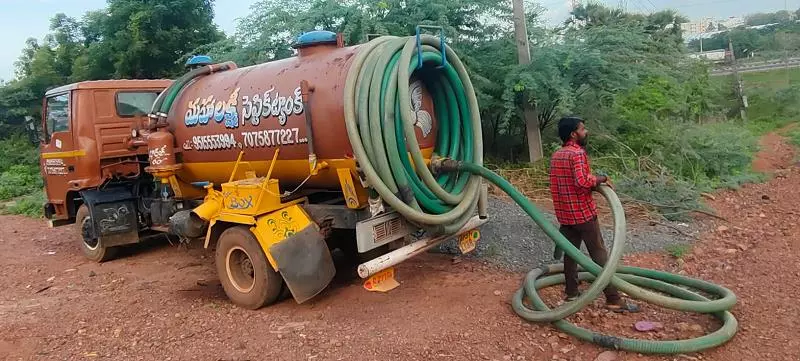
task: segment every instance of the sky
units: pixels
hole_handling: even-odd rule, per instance
[[[79,18],[87,11],[105,8],[106,0],[0,0],[0,34],[4,34],[2,40],[5,50],[0,53],[0,80],[10,80],[14,78],[14,64],[25,44],[26,39],[32,37],[41,39],[49,32],[49,22],[53,15],[60,12],[72,17]],[[594,0],[615,7],[623,3],[627,3],[627,10],[634,12],[647,12],[669,8],[673,8],[692,19],[707,17],[721,18],[731,16],[740,16],[757,12],[773,12],[787,8],[792,12],[800,7],[800,0],[621,0]],[[221,29],[230,34],[235,30],[236,19],[247,15],[250,7],[257,0],[215,0],[215,22]],[[571,0],[539,0],[547,10],[546,17],[550,23],[560,21],[568,16]]]

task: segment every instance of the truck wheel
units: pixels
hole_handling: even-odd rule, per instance
[[[89,259],[95,262],[104,262],[112,259],[117,255],[118,248],[114,247],[105,247],[97,236],[92,232],[91,217],[88,207],[85,205],[81,205],[76,213],[76,223],[79,228],[79,235],[81,248],[85,256]]]
[[[275,302],[280,295],[283,279],[270,265],[258,241],[248,228],[243,226],[234,226],[224,231],[219,239],[215,255],[215,262],[219,278],[227,295],[233,303],[245,308],[254,310]]]

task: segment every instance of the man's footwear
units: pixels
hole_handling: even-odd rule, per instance
[[[565,299],[566,302],[571,302],[575,300],[579,297],[581,296],[581,292],[576,293],[578,294],[570,295],[568,294]]]
[[[624,301],[620,301],[619,303],[607,303],[606,307],[610,310],[615,312],[622,313],[628,312],[631,313],[637,313],[641,311],[640,307],[633,303],[629,303]]]

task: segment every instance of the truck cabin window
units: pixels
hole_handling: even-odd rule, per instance
[[[139,116],[148,114],[159,93],[157,92],[119,92],[117,95],[116,107],[118,116],[127,117]]]
[[[53,133],[67,131],[69,130],[69,93],[50,97],[47,99],[46,112],[46,139],[48,140]]]

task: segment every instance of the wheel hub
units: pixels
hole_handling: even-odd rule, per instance
[[[239,292],[246,293],[250,292],[255,286],[255,270],[251,259],[244,249],[240,247],[233,247],[228,252],[226,256],[226,267],[227,275],[232,284]]]
[[[91,250],[96,250],[99,246],[99,239],[94,234],[94,230],[92,229],[91,218],[86,216],[82,222],[81,226],[81,230],[82,240],[86,247]]]

